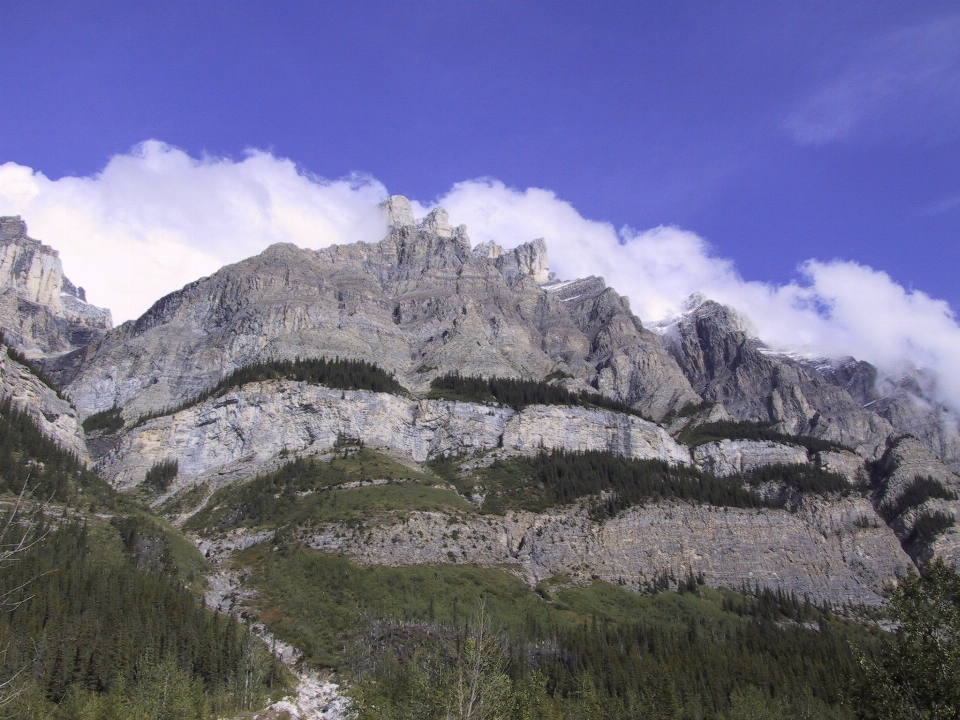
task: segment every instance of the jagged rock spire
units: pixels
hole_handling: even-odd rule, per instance
[[[415,222],[410,201],[405,196],[399,195],[394,195],[379,205],[384,214],[391,229],[409,226],[414,226]]]

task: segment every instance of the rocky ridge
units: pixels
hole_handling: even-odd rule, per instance
[[[78,418],[118,406],[128,424],[122,431],[95,438],[97,469],[119,489],[135,488],[155,463],[176,458],[180,472],[164,499],[199,486],[210,490],[278,467],[289,457],[327,454],[340,438],[355,439],[415,465],[442,455],[470,456],[474,465],[512,454],[529,455],[540,449],[598,450],[695,466],[731,481],[759,466],[813,464],[871,488],[871,497],[795,495],[785,509],[747,510],[667,503],[637,507],[601,524],[578,506],[502,517],[424,512],[375,519],[363,541],[338,528],[313,535],[310,543],[370,562],[466,562],[510,566],[533,583],[560,572],[583,581],[596,577],[635,587],[659,572],[704,572],[712,584],[738,585],[752,580],[833,601],[876,602],[884,583],[909,564],[941,554],[956,561],[959,538],[950,526],[921,539],[916,531],[924,512],[958,516],[950,434],[929,425],[944,418],[904,383],[893,393],[856,361],[812,362],[769,351],[732,309],[695,297],[685,315],[650,330],[631,312],[628,301],[596,277],[557,282],[550,277],[545,243],[539,239],[508,251],[491,242],[472,247],[465,227],[452,228],[440,207],[416,223],[407,199],[395,196],[383,205],[391,228],[384,241],[308,250],[281,243],[160,299],[143,317],[114,329],[64,277],[55,252],[28,238],[21,220],[3,220],[8,259],[0,274],[5,296],[21,303],[0,318],[3,329],[39,359],[79,410],[32,394],[26,404],[48,408],[47,432],[85,452]],[[373,359],[404,383],[406,395],[337,390],[285,380],[253,383],[172,414],[137,423],[136,418],[180,404],[247,363],[300,357]],[[626,414],[575,407],[531,406],[521,409],[422,398],[432,378],[450,372],[551,381],[575,391],[591,389],[628,404],[666,427]],[[786,435],[808,435],[848,446],[854,451],[811,453],[788,442],[724,440],[688,449],[669,436],[688,425],[730,419],[769,423]],[[882,513],[920,473],[938,480],[945,494],[906,508],[891,520]],[[523,545],[482,545],[491,523]],[[465,543],[450,545],[441,524],[462,521]],[[15,362],[3,374],[23,397],[29,396]],[[902,438],[904,423],[927,428],[913,440]]]
[[[544,242],[537,240],[508,252],[490,246],[474,251],[464,228],[451,229],[441,208],[414,224],[407,199],[395,197],[385,206],[391,223],[390,233],[381,243],[334,246],[317,251],[276,244],[258,256],[228,267],[158,301],[142,318],[119,327],[86,348],[50,363],[47,370],[63,384],[83,416],[118,405],[128,418],[175,405],[214,384],[234,369],[261,360],[321,356],[376,360],[413,391],[424,390],[435,376],[456,370],[464,374],[536,379],[555,374],[573,388],[595,387],[657,419],[683,405],[699,401],[673,360],[630,312],[626,300],[594,278],[591,291],[575,298],[540,287],[547,265]]]
[[[664,344],[680,366],[693,389],[707,402],[720,403],[733,419],[773,423],[778,430],[789,435],[809,435],[852,447],[865,457],[876,458],[883,452],[885,440],[895,431],[889,422],[859,404],[848,392],[812,373],[800,362],[788,356],[772,353],[758,340],[750,335],[744,322],[731,308],[697,297],[689,311],[672,322],[658,328]]]

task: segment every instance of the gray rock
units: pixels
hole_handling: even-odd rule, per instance
[[[788,356],[772,352],[751,336],[745,323],[733,310],[712,301],[699,299],[689,311],[672,323],[660,328],[661,336],[695,391],[708,401],[721,403],[734,419],[775,423],[777,429],[786,434],[810,435],[849,446],[866,457],[879,458],[893,429],[887,421],[861,406],[847,391],[813,373],[802,363]]]
[[[591,383],[604,394],[627,401],[640,408],[653,419],[661,420],[670,412],[701,403],[701,398],[692,388],[674,359],[666,351],[659,337],[644,328],[630,310],[628,300],[607,287],[602,278],[590,278],[545,286],[549,294],[562,302],[589,343],[588,361],[596,371]]]
[[[807,500],[794,513],[781,510],[748,510],[676,503],[635,507],[604,523],[591,521],[586,510],[571,506],[546,513],[511,512],[503,516],[414,512],[396,520],[382,519],[360,528],[336,525],[304,532],[304,541],[318,550],[344,553],[355,560],[373,564],[472,563],[513,570],[532,585],[562,573],[577,583],[599,579],[638,590],[664,572],[680,580],[702,572],[709,585],[739,589],[744,584],[781,589],[822,602],[880,605],[884,587],[911,564],[894,534],[876,515],[870,503],[861,497]]]
[[[692,449],[693,461],[700,469],[720,477],[744,474],[763,466],[809,464],[808,452],[805,448],[796,446],[764,441],[734,440],[723,440],[704,444]]]
[[[875,482],[873,501],[880,513],[888,518],[889,523],[914,561],[921,565],[935,557],[941,557],[955,564],[960,563],[960,529],[955,525],[930,537],[918,532],[918,524],[925,515],[940,514],[960,520],[960,477],[940,461],[922,441],[910,436],[891,439],[883,456],[874,468]],[[913,499],[905,494],[919,478],[933,483],[954,499],[933,497],[926,499]]]
[[[936,378],[930,372],[919,370],[905,373],[897,378],[885,376],[869,363],[849,358],[823,359],[806,364],[829,381],[847,390],[856,401],[889,422],[899,433],[913,435],[934,452],[941,460],[955,471],[960,471],[960,417],[935,399]]]
[[[5,347],[0,346],[0,397],[7,399],[26,412],[44,434],[88,466],[92,464],[81,423],[74,408],[67,402],[63,400],[26,367],[8,357]]]
[[[194,478],[205,475],[249,477],[274,466],[281,456],[325,453],[342,437],[359,440],[369,447],[395,453],[417,464],[444,455],[466,455],[498,449],[505,454],[534,454],[541,449],[602,450],[640,459],[659,459],[672,464],[689,463],[689,453],[658,426],[634,416],[609,411],[560,406],[529,406],[518,413],[510,408],[436,400],[412,400],[390,394],[361,391],[342,391],[290,381],[268,381],[249,385],[170,416],[157,418],[128,431],[97,467],[103,476],[121,490],[136,486],[155,463],[171,459],[179,461],[179,484],[194,484]]]
[[[416,225],[406,199],[394,197],[384,205],[392,231],[381,243],[330,247],[317,252],[276,244],[258,256],[227,267],[164,298],[135,322],[126,323],[82,351],[64,357],[52,370],[84,415],[120,405],[128,418],[177,404],[216,383],[235,368],[266,359],[327,356],[372,360],[391,371],[412,391],[423,391],[438,374],[457,371],[461,374],[542,379],[552,373],[570,374],[578,388],[593,387],[656,418],[684,404],[700,402],[671,358],[630,312],[625,300],[607,288],[574,302],[538,285],[547,273],[546,246],[538,240],[509,252],[472,252],[464,229],[449,230],[445,212],[438,208]]]
[[[110,312],[86,303],[84,293],[64,277],[61,262],[57,251],[27,236],[27,226],[20,217],[0,217],[0,328],[6,341],[31,357],[39,358],[67,352],[83,347],[99,337],[112,326]]]

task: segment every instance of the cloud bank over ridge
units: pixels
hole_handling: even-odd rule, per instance
[[[382,183],[363,175],[333,182],[301,171],[292,161],[254,150],[240,160],[194,157],[156,141],[148,141],[127,154],[113,157],[99,175],[52,180],[15,162],[0,165],[0,215],[23,215],[31,234],[59,250],[70,279],[86,288],[91,302],[111,308],[117,321],[135,318],[160,297],[227,264],[255,254],[276,241],[314,248],[383,238],[386,228],[377,206],[388,194]],[[633,311],[649,324],[683,312],[685,299],[695,291],[736,308],[753,324],[759,337],[775,348],[810,354],[833,356],[851,355],[869,361],[893,376],[910,367],[924,367],[936,373],[935,395],[960,410],[960,327],[948,303],[899,285],[885,273],[855,262],[808,260],[792,282],[780,285],[743,280],[731,260],[715,256],[707,242],[692,232],[669,226],[639,231],[583,218],[572,205],[543,189],[512,190],[499,181],[483,179],[460,182],[433,203],[414,206],[423,214],[436,203],[448,209],[453,224],[465,223],[473,243],[491,239],[508,248],[540,236],[547,240],[552,270],[565,279],[597,274],[630,299]]]

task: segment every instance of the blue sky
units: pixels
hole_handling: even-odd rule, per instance
[[[813,355],[852,355],[873,362],[891,376],[914,367],[928,368],[934,395],[960,411],[960,284],[960,7],[954,2],[646,2],[157,2],[4,2],[0,3],[0,214],[23,214],[33,234],[60,250],[67,273],[121,321],[135,317],[162,295],[281,240],[307,247],[381,238],[386,230],[376,204],[391,192],[413,197],[420,213],[439,201],[476,241],[495,239],[508,247],[542,235],[561,278],[599,274],[629,298],[636,313],[650,326],[681,311],[690,292],[701,291],[740,310],[772,347]]]
[[[639,228],[675,223],[704,237],[748,279],[784,282],[806,258],[858,260],[889,272],[897,281],[960,305],[960,14],[957,3],[759,3],[289,2],[37,3],[6,0],[0,8],[4,39],[0,62],[0,159],[32,167],[51,178],[97,173],[112,155],[153,137],[189,152],[239,158],[250,147],[270,150],[313,173],[334,179],[356,171],[372,175],[393,191],[428,202],[464,179],[490,175],[513,187],[548,187],[588,217]]]

